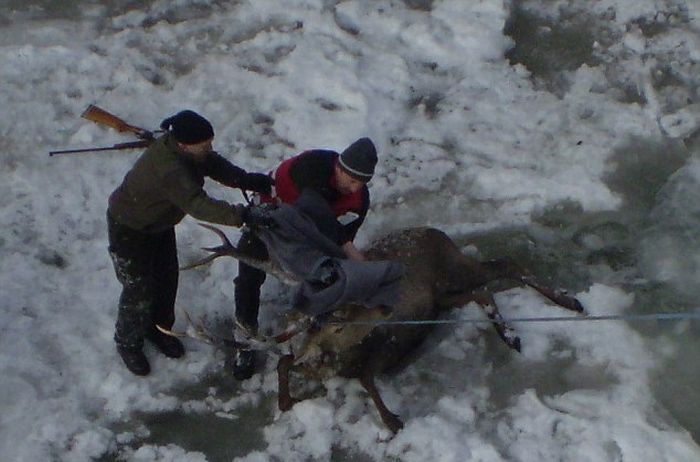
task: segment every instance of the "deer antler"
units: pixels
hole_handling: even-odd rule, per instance
[[[173,331],[156,324],[156,328],[163,333],[174,337],[185,338],[191,338],[211,345],[215,344],[214,337],[200,320],[196,325],[192,320],[189,314],[186,310],[182,309],[182,311],[185,316],[187,322],[187,326],[193,328],[193,329],[191,334],[189,328],[184,331],[180,332]],[[221,339],[225,341],[230,339]]]
[[[190,328],[183,332],[176,332],[159,326],[155,326],[164,334],[179,337],[189,337],[210,344],[214,344],[223,342],[238,348],[264,350],[271,351],[281,355],[286,354],[278,345],[286,342],[296,335],[308,329],[312,322],[312,318],[306,318],[293,322],[281,333],[272,337],[266,337],[255,334],[249,330],[243,325],[237,322],[233,338],[227,338],[211,333],[201,321],[194,323],[187,311],[183,310],[187,323]],[[214,226],[199,222],[199,225],[212,231],[221,239],[222,244],[214,247],[206,247],[202,248],[211,254],[179,269],[183,270],[192,269],[209,263],[218,257],[230,256],[267,273],[271,274],[287,285],[296,285],[299,281],[298,277],[285,270],[274,260],[263,260],[249,256],[234,246],[222,230]]]
[[[239,260],[249,265],[274,276],[286,285],[296,285],[300,280],[294,275],[281,268],[278,263],[272,260],[263,260],[252,257],[239,250],[237,247],[232,244],[223,231],[216,227],[203,223],[199,223],[199,225],[212,231],[218,235],[223,244],[215,247],[206,247],[202,249],[211,252],[211,255],[180,268],[182,270],[186,270],[207,264],[217,258],[224,256],[230,256]]]
[[[215,345],[223,343],[233,347],[241,349],[264,350],[280,355],[288,354],[279,345],[286,342],[296,335],[306,330],[311,324],[311,318],[305,318],[301,320],[293,322],[284,332],[272,337],[266,337],[253,333],[244,325],[236,321],[233,337],[225,337],[210,331],[204,324],[201,319],[195,322],[186,310],[182,309],[187,325],[185,331],[175,331],[156,325],[157,329],[164,334],[175,337],[182,338],[189,338],[206,343],[210,345]]]

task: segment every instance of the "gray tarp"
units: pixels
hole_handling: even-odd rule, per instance
[[[265,243],[272,258],[277,260],[282,268],[296,275],[302,281],[294,292],[292,307],[313,316],[331,311],[346,303],[362,305],[367,307],[394,306],[398,301],[400,280],[404,273],[404,268],[401,263],[390,261],[357,261],[346,259],[343,250],[331,240],[319,231],[317,223],[321,223],[329,217],[335,219],[326,201],[312,190],[306,189],[295,205],[282,204],[268,213],[274,221],[275,227],[257,229],[256,233]]]

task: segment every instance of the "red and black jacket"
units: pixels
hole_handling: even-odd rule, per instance
[[[337,243],[340,245],[353,240],[367,213],[370,201],[368,189],[366,185],[355,193],[343,195],[336,189],[335,166],[338,160],[339,153],[329,150],[308,150],[281,163],[274,173],[273,195],[262,195],[262,201],[267,202],[280,201],[284,203],[293,204],[297,201],[305,188],[311,188],[321,195],[327,202],[338,220],[334,220],[332,225],[335,229],[334,235],[338,236]]]

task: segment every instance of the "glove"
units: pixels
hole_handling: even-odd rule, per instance
[[[274,220],[271,215],[271,211],[274,210],[274,206],[270,204],[262,204],[258,205],[252,205],[245,207],[242,216],[244,224],[253,227],[272,228],[276,225]]]
[[[331,318],[332,312],[325,312],[327,313],[322,313],[318,315],[311,318],[311,322],[309,327],[309,331],[313,333],[320,331],[324,324]]]
[[[260,173],[249,173],[247,179],[248,185],[248,189],[263,194],[269,195],[271,192],[271,188],[274,183],[273,179],[269,175]]]
[[[231,206],[233,210],[233,215],[234,219],[232,223],[230,223],[231,226],[240,227],[245,224],[244,217],[247,212],[247,206],[240,204],[232,204]]]

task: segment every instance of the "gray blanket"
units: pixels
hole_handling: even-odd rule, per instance
[[[266,245],[271,257],[279,262],[282,268],[294,274],[302,281],[295,290],[292,302],[293,308],[313,316],[332,311],[344,304],[355,304],[367,307],[386,306],[392,307],[397,303],[399,295],[399,284],[405,270],[401,263],[390,261],[356,261],[347,259],[342,249],[322,233],[313,218],[333,216],[328,204],[320,195],[307,188],[294,206],[282,204],[269,212],[276,226],[258,229],[256,233]]]

